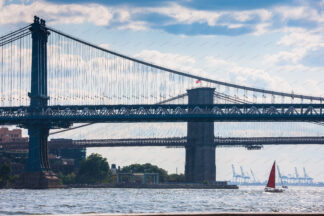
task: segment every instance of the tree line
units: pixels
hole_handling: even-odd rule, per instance
[[[104,158],[99,154],[94,153],[88,156],[85,160],[81,161],[79,168],[73,172],[67,173],[58,171],[57,175],[60,180],[62,184],[66,185],[79,184],[103,184],[116,183],[116,177],[113,173],[106,158]],[[128,166],[123,167],[119,172],[124,173],[159,173],[159,180],[161,183],[168,182],[177,183],[184,182],[185,178],[183,174],[174,174],[168,175],[167,171],[163,169],[149,163],[144,164],[132,164]],[[20,177],[12,175],[12,169],[9,162],[5,162],[7,163],[0,164],[0,188],[9,188],[14,186],[15,182]]]
[[[61,179],[62,183],[67,185],[72,184],[88,184],[111,183],[116,183],[116,179],[111,170],[108,162],[106,158],[104,158],[99,154],[92,154],[85,159],[85,160],[81,162],[79,169],[76,173],[72,173],[65,175],[59,172],[58,177]],[[127,166],[123,167],[120,171],[122,173],[158,173],[159,175],[160,182],[173,182],[175,183],[180,182],[184,182],[185,178],[183,174],[174,174],[168,175],[167,171],[163,169],[149,163],[144,164],[134,164]]]

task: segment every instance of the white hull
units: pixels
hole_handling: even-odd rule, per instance
[[[283,189],[279,188],[270,188],[266,187],[264,190],[266,192],[279,193],[285,191]]]

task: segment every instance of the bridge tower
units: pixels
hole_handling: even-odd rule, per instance
[[[191,121],[187,123],[187,140],[188,144],[185,149],[186,149],[185,174],[186,182],[196,182],[201,183],[207,181],[211,183],[216,181],[216,176],[215,156],[214,137],[214,121],[199,122]],[[190,105],[194,104],[198,105],[213,104],[214,93],[215,89],[213,88],[202,87],[202,88],[187,90],[188,94],[188,104]]]
[[[27,163],[25,168],[25,172],[21,179],[22,181],[21,186],[25,188],[45,188],[58,187],[59,183],[58,179],[52,171],[51,173],[48,158],[48,149],[47,145],[49,132],[51,126],[49,122],[45,121],[38,121],[32,120],[23,126],[28,129],[29,141],[29,150]],[[45,21],[35,16],[34,21],[30,28],[32,35],[32,54],[31,77],[31,92],[27,94],[30,98],[30,116],[36,116],[41,113],[44,108],[46,108],[49,98],[47,95],[47,41],[49,34],[45,26]]]

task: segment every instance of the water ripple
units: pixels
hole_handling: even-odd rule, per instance
[[[324,188],[306,187],[291,187],[288,191],[278,194],[267,193],[263,192],[263,187],[243,187],[238,190],[214,190],[210,189],[206,190],[190,189],[139,189],[65,189],[39,190],[16,190],[10,189],[4,190],[0,190],[0,215],[35,214],[68,214],[101,213],[139,213],[162,212],[249,212],[324,212]]]

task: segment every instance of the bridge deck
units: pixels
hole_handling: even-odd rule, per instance
[[[22,124],[34,121],[47,121],[51,123],[58,123],[63,122],[71,124],[74,123],[97,122],[169,122],[180,121],[182,122],[195,121],[268,121],[272,122],[279,121],[324,121],[324,113],[323,115],[324,104],[221,104],[199,105],[172,104],[170,105],[107,105],[79,106],[49,106],[37,112],[29,107],[4,107],[0,108],[0,124]]]

